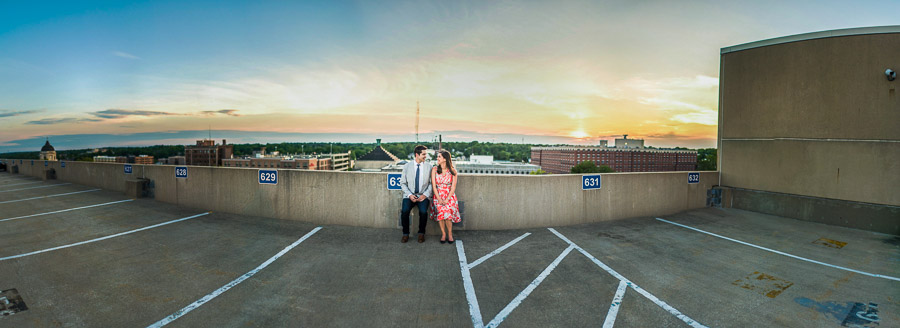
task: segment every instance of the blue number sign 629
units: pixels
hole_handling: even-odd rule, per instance
[[[387,177],[387,189],[390,190],[401,190],[401,188],[400,183],[402,174],[388,174]]]
[[[700,179],[700,173],[696,172],[690,172],[692,173],[688,173],[688,183],[691,184],[699,183]]]
[[[182,166],[178,166],[176,167],[175,168],[175,177],[178,178],[187,178],[188,174],[188,170],[187,167]]]
[[[582,178],[582,190],[601,189],[601,175],[583,175]]]
[[[278,178],[277,170],[258,170],[258,178],[260,184],[271,184],[276,185]]]

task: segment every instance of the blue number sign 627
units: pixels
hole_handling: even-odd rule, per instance
[[[258,178],[260,184],[271,184],[276,185],[278,178],[277,170],[258,170]]]
[[[175,168],[175,177],[178,178],[187,178],[188,172],[188,171],[187,167],[182,166],[178,166],[176,167]]]
[[[401,188],[400,183],[402,174],[388,174],[387,177],[387,189],[390,190],[401,190]]]
[[[124,173],[127,174],[132,174],[133,170],[133,169],[132,165],[128,164],[125,164],[124,167]]]
[[[690,172],[692,173],[688,173],[688,183],[691,184],[699,183],[700,179],[700,173],[696,172]]]
[[[601,175],[583,175],[582,178],[582,190],[601,189]]]

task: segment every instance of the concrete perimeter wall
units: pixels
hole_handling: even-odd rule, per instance
[[[63,169],[60,162],[25,161],[4,160],[13,165],[18,165],[20,174],[40,177],[46,169],[54,168],[58,180],[122,192],[128,179],[145,178],[151,180],[155,200],[207,210],[318,223],[383,228],[397,227],[402,195],[400,191],[387,190],[387,173],[376,173],[294,170],[278,170],[278,185],[262,185],[258,183],[258,169],[188,166],[188,178],[175,178],[175,166],[149,165],[133,165],[133,174],[125,174],[122,163],[67,162]],[[463,223],[458,227],[469,230],[491,230],[559,226],[646,216],[663,216],[705,206],[706,193],[718,180],[718,172],[700,172],[701,178],[698,184],[687,184],[687,172],[661,172],[657,173],[615,173],[602,175],[602,188],[598,190],[581,190],[582,175],[509,176],[503,175],[460,175],[456,195],[464,204]],[[429,224],[430,232],[437,225]]]

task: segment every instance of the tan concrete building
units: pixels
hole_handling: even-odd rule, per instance
[[[891,233],[900,233],[900,114],[900,80],[890,78],[890,71],[900,70],[900,25],[818,32],[766,40],[721,49],[718,151],[721,185],[740,190],[730,202],[737,202],[734,206],[781,215]]]
[[[56,161],[57,159],[57,155],[54,147],[49,143],[49,138],[45,143],[41,150],[39,158],[41,160]]]

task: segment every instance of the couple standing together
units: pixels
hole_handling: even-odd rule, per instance
[[[423,243],[425,239],[425,229],[430,212],[430,218],[438,222],[442,232],[441,243],[448,242],[452,245],[455,241],[452,232],[452,224],[460,222],[460,217],[458,203],[455,193],[457,181],[457,172],[452,163],[450,153],[442,149],[438,154],[436,167],[425,162],[427,147],[419,145],[414,148],[414,160],[406,164],[402,172],[400,181],[403,197],[401,216],[403,231],[402,244],[409,240],[410,226],[409,216],[413,206],[418,207],[419,215],[418,242]]]

